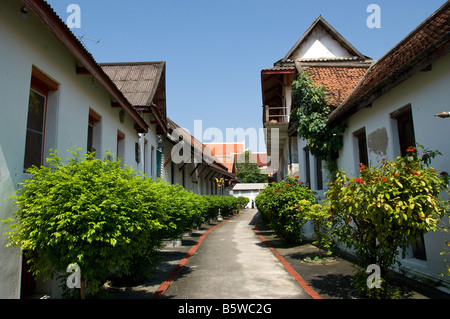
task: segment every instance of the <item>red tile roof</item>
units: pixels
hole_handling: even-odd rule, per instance
[[[226,155],[230,155],[236,153],[242,153],[245,151],[244,148],[244,143],[205,143],[206,147],[207,145],[211,150],[213,155],[220,156]]]
[[[313,66],[306,69],[306,72],[310,74],[312,79],[317,86],[324,86],[328,92],[329,97],[333,99],[332,103],[335,107],[347,98],[367,71],[367,68],[359,67],[347,67],[317,66]]]
[[[341,120],[369,104],[374,100],[403,81],[430,65],[436,59],[450,51],[449,39],[450,37],[450,1],[447,2],[414,30],[398,44],[372,66],[349,97],[330,115],[328,122],[331,124]]]

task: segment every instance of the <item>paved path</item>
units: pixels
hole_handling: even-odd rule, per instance
[[[255,233],[253,229],[257,210],[250,209],[221,225],[208,234],[193,255],[189,259],[164,294],[163,298],[188,299],[240,299],[244,298],[253,299],[263,298],[270,299],[311,299],[311,297],[285,268]]]

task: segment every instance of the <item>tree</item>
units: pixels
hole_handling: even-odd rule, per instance
[[[243,183],[262,183],[267,182],[268,174],[261,173],[256,162],[251,160],[250,156],[251,152],[250,151],[246,151],[238,155],[236,166],[236,177]]]

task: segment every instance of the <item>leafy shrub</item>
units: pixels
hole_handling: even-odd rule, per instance
[[[274,230],[276,234],[283,238],[286,242],[293,243],[297,243],[301,241],[302,228],[305,222],[305,217],[312,203],[315,203],[316,199],[312,191],[295,178],[291,177],[287,177],[284,181],[277,183],[272,183],[262,190],[255,200],[256,206],[261,214],[268,222],[270,228]]]
[[[330,255],[333,242],[331,235],[332,225],[330,208],[328,202],[321,204],[314,204],[310,202],[304,201],[303,205],[305,206],[306,213],[304,219],[312,221],[314,229],[315,239],[312,243],[318,247],[318,257],[322,259],[322,251],[325,251],[325,255]]]
[[[250,200],[248,199],[250,198],[244,197],[238,197],[237,200],[237,208],[238,210],[242,210],[246,207]]]
[[[92,154],[83,158],[72,152],[76,156],[65,163],[55,153],[50,156],[47,167],[33,167],[29,169],[31,177],[23,182],[15,197],[19,209],[14,218],[9,220],[11,230],[8,234],[11,245],[18,245],[31,263],[31,269],[34,274],[49,278],[65,272],[68,265],[75,263],[81,268],[82,283],[86,280],[90,293],[96,293],[103,280],[111,271],[129,275],[134,259],[151,263],[154,254],[160,243],[158,234],[162,228],[163,213],[159,208],[161,204],[156,201],[148,201],[152,194],[141,187],[145,180],[131,169],[121,164],[119,160],[95,159]]]
[[[405,157],[400,157],[390,162],[384,160],[380,168],[360,166],[360,176],[356,178],[348,178],[342,170],[338,172],[336,180],[331,183],[327,195],[329,199],[336,234],[340,242],[355,250],[363,263],[363,269],[370,264],[376,264],[381,268],[382,277],[386,277],[391,266],[396,263],[400,265],[398,254],[398,248],[402,250],[402,256],[405,257],[407,247],[419,239],[421,235],[427,232],[436,230],[439,221],[443,214],[443,210],[438,204],[438,194],[446,188],[446,181],[440,178],[434,169],[426,167],[418,156],[416,148],[410,146]]]

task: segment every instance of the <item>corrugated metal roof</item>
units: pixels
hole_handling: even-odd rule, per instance
[[[133,106],[149,106],[153,98],[158,87],[164,65],[164,62],[146,62],[142,63],[111,63],[101,64],[101,66],[104,71],[110,78]]]

